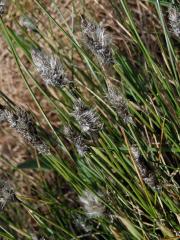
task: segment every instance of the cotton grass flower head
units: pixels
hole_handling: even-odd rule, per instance
[[[15,129],[17,133],[18,133],[29,143],[35,148],[36,148],[39,153],[44,154],[50,154],[48,146],[42,141],[37,132],[35,123],[31,114],[24,109],[20,108],[21,107],[16,107],[15,111],[7,110],[6,111],[6,118],[10,125],[10,127]]]
[[[111,105],[116,111],[118,115],[124,122],[124,123],[128,124],[129,123],[133,123],[133,120],[129,112],[127,102],[123,95],[114,87],[110,86],[108,89],[107,98]]]
[[[23,15],[22,17],[21,15],[19,22],[21,26],[26,28],[26,29],[30,31],[37,32],[38,28],[33,18],[28,17],[30,16]]]
[[[16,200],[16,196],[13,188],[11,184],[7,181],[0,180],[0,209],[3,210],[8,203],[12,201],[15,201]]]
[[[171,29],[171,30],[176,37],[180,37],[180,9],[179,9],[173,5],[171,5],[168,10],[169,18],[169,22]]]
[[[138,149],[135,145],[133,145],[130,150],[131,150],[132,155],[138,167],[140,173],[142,177],[142,178],[146,184],[150,187],[154,189],[159,189],[159,187],[157,179],[155,175],[154,170],[143,158],[140,153]]]
[[[55,56],[50,56],[41,50],[37,49],[34,49],[31,51],[32,59],[39,73],[47,86],[48,85],[55,87],[63,87],[69,84],[70,82],[68,78],[66,76],[63,66],[60,62],[58,58]]]
[[[0,123],[4,122],[6,119],[6,110],[4,106],[0,105]]]
[[[67,127],[67,125],[64,129],[64,133],[67,139],[75,146],[78,153],[82,158],[88,150],[88,146],[85,144],[85,140],[84,140],[83,136],[82,136],[76,131],[70,127]]]
[[[72,113],[72,115],[76,120],[78,122],[81,129],[82,133],[89,134],[94,134],[96,135],[102,128],[102,124],[99,119],[99,118],[96,113],[94,109],[91,109],[87,108],[81,100],[82,99],[79,99],[75,102],[74,106],[74,110]]]
[[[80,136],[75,139],[75,145],[78,153],[82,158],[88,151],[88,147],[85,143],[83,138]]]
[[[8,6],[8,2],[10,1],[7,0],[0,0],[0,17],[1,17],[5,14],[7,13]]]
[[[84,215],[82,216],[77,216],[74,221],[75,225],[76,225],[76,227],[82,231],[82,230],[88,233],[92,231],[93,230],[93,226],[92,223],[89,222],[91,221],[88,217]]]
[[[82,15],[81,18],[81,27],[84,40],[85,44],[100,61],[101,62],[104,64],[110,64],[114,62],[113,59],[112,52],[110,48],[111,43],[111,39],[109,35],[108,35],[103,27],[99,25],[97,25],[93,23],[88,20]]]
[[[71,127],[69,126],[64,126],[63,132],[66,137],[70,142],[74,143],[74,139],[76,139],[79,134],[77,133],[78,132]]]
[[[99,197],[92,192],[88,190],[85,190],[79,198],[80,202],[83,206],[84,209],[86,213],[89,218],[93,218],[102,217],[104,214],[105,210],[105,206],[103,206],[99,199]]]

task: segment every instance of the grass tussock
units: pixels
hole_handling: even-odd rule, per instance
[[[0,91],[0,122],[3,136],[13,135],[18,163],[11,155],[1,148],[0,156],[1,164],[0,205],[1,209],[0,220],[0,238],[12,240],[19,239],[40,240],[100,239],[115,240],[134,239],[141,240],[180,239],[179,186],[179,169],[180,137],[179,133],[180,107],[179,49],[180,13],[178,2],[165,0],[133,1],[77,1],[69,2],[63,10],[57,1],[41,1],[37,0],[24,2],[16,0],[10,1],[0,0],[0,27],[2,37],[20,75],[22,83],[31,98],[30,105],[25,107],[2,91]],[[17,96],[21,89],[16,89]],[[17,88],[12,83],[12,89]]]

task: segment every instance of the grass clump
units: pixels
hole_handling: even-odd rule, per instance
[[[27,8],[17,0],[13,0],[8,7],[19,15],[10,27],[10,13],[1,15],[0,28],[4,39],[31,97],[38,117],[33,116],[20,107],[1,91],[0,121],[2,126],[8,122],[26,141],[26,145],[31,144],[27,161],[15,164],[6,156],[1,154],[2,163],[8,166],[6,177],[12,179],[16,186],[13,190],[13,196],[17,196],[18,201],[6,200],[6,207],[0,216],[1,225],[0,236],[4,239],[104,239],[110,240],[129,239],[155,239],[179,239],[180,226],[178,173],[179,169],[179,119],[180,115],[179,54],[179,35],[172,33],[172,19],[172,7],[177,10],[175,1],[142,1],[139,6],[150,18],[149,24],[152,25],[152,32],[146,32],[147,26],[143,27],[143,13],[137,17],[137,6],[126,0],[105,2],[99,5],[110,23],[109,30],[112,34],[112,40],[105,27],[93,16],[91,7],[82,2],[79,9],[73,0],[71,18],[66,17],[56,2],[52,1],[50,5],[38,0],[33,1],[34,11],[25,19]],[[126,39],[123,52],[119,46],[121,39]],[[123,31],[121,37],[114,29],[115,25]],[[178,14],[177,12],[176,33],[178,32]],[[30,188],[29,192],[20,189],[24,182],[23,189]],[[21,182],[14,180],[18,177],[24,178]],[[0,5],[2,14],[4,3]],[[153,43],[156,50],[150,49]],[[110,8],[112,14],[107,13]],[[145,41],[146,34],[149,41]]]

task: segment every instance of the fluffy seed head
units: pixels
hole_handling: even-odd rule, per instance
[[[1,179],[0,184],[0,209],[3,210],[5,206],[6,206],[8,202],[14,201],[16,200],[16,196],[13,188],[9,182],[5,181],[2,181]]]
[[[35,144],[32,144],[37,150],[40,154],[49,155],[50,154],[50,150],[48,146],[37,136],[36,137],[36,142],[33,143]]]
[[[8,0],[0,0],[0,17],[4,16],[3,15],[7,13],[8,4]]]
[[[130,149],[133,156],[136,161],[138,161],[140,157],[140,153],[138,149],[134,144],[132,147],[131,145],[131,149]]]
[[[25,15],[20,17],[20,21],[19,21],[21,26],[25,27],[26,28],[30,31],[38,32],[37,31],[37,26],[34,20],[31,18]]]
[[[180,11],[179,9],[172,5],[173,6],[170,6],[168,10],[169,18],[169,22],[171,29],[171,30],[176,37],[180,37]]]
[[[6,111],[4,106],[0,105],[0,123],[5,121],[6,119]]]
[[[99,197],[97,196],[92,192],[88,190],[85,190],[79,198],[80,202],[83,206],[85,211],[86,211],[87,216],[91,218],[98,217],[100,217],[104,215],[105,210],[105,206],[103,206],[99,199]]]
[[[137,147],[136,146],[132,146],[131,148],[131,152],[135,161],[137,165],[141,175],[145,183],[150,187],[155,189],[159,188],[157,179],[155,175],[154,170],[143,158],[140,154],[140,153]]]
[[[90,35],[90,36],[96,32],[97,26],[97,25],[87,20],[84,15],[81,15],[81,24],[82,32],[85,34]]]
[[[66,76],[64,69],[58,58],[54,56],[50,56],[46,54],[42,51],[38,49],[33,49],[31,53],[32,57],[32,59],[38,71],[42,78],[45,82],[46,85],[50,85],[56,87],[63,87],[69,84],[70,82]]]
[[[14,112],[9,110],[6,110],[6,118],[10,125],[10,127],[14,128],[27,142],[31,144],[37,149],[39,153],[44,154],[49,154],[49,149],[47,145],[42,141],[38,135],[34,121],[31,114],[29,113],[25,110],[19,107],[17,107]]]
[[[82,157],[86,154],[88,150],[88,146],[84,143],[84,139],[80,136],[75,139],[75,144],[78,154]]]
[[[88,150],[88,148],[82,136],[77,132],[73,129],[69,127],[65,127],[64,129],[64,133],[66,137],[71,143],[73,143],[76,148],[77,151],[80,156],[83,157]]]
[[[65,126],[63,130],[64,133],[66,137],[70,142],[74,143],[74,139],[77,138],[77,134],[78,135],[74,129],[68,126]]]
[[[79,124],[82,132],[88,134],[94,134],[98,133],[98,131],[102,129],[102,125],[98,117],[93,109],[88,109],[79,98],[74,105],[74,110],[72,114],[73,116]]]
[[[133,120],[129,113],[128,108],[127,102],[124,97],[120,94],[120,92],[113,87],[109,87],[107,97],[108,100],[112,106],[116,111],[119,117],[121,117],[124,122],[124,123],[128,124],[129,123],[133,123]]]
[[[87,216],[80,216],[76,217],[74,222],[77,228],[81,229],[79,230],[84,230],[86,232],[91,232],[93,230],[93,226],[90,222],[90,220],[91,219],[87,218]]]
[[[110,36],[106,33],[105,29],[99,25],[97,25],[89,21],[83,16],[81,18],[81,25],[83,37],[86,45],[99,60],[104,64],[110,64],[114,62],[113,59],[112,53],[110,48],[111,40]]]

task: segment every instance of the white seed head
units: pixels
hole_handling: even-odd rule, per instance
[[[83,14],[81,17],[81,25],[82,31],[83,33],[88,35],[93,36],[94,33],[96,32],[97,26],[96,24],[92,22],[87,20]]]
[[[78,154],[82,157],[86,154],[88,150],[88,146],[84,143],[84,139],[80,136],[75,139],[75,144]]]
[[[5,14],[7,13],[8,6],[8,2],[10,1],[7,0],[0,0],[0,17],[1,17]]]
[[[178,231],[174,230],[175,236],[179,236],[178,237],[180,236],[180,231]]]
[[[94,109],[88,109],[79,98],[74,105],[74,110],[72,113],[73,116],[79,124],[82,132],[90,135],[91,134],[96,133],[94,134],[98,133],[98,131],[102,129],[102,125],[100,121],[98,116],[96,114]]]
[[[6,110],[6,118],[10,125],[10,127],[14,128],[16,131],[18,133],[29,143],[38,150],[39,153],[44,154],[49,154],[50,152],[48,147],[41,139],[38,135],[36,128],[36,126],[31,114],[24,109],[20,108],[21,107],[16,107],[15,111]]]
[[[25,15],[20,17],[20,21],[19,21],[21,26],[25,27],[26,28],[30,31],[35,31],[36,33],[37,29],[37,26],[34,20],[31,18]]]
[[[114,62],[113,59],[112,52],[110,48],[111,41],[111,37],[107,34],[105,30],[102,26],[98,25],[95,24],[89,21],[83,16],[82,15],[81,22],[81,27],[84,40],[84,41],[86,45],[99,60],[101,62],[104,64],[110,64]]]
[[[4,106],[0,105],[0,123],[5,121],[6,119],[6,111]]]
[[[84,230],[86,232],[91,232],[93,229],[93,225],[89,223],[90,219],[88,218],[86,217],[88,216],[83,215],[85,216],[80,216],[76,217],[75,221],[75,225],[78,226],[76,227],[81,229],[79,230]]]
[[[72,127],[66,126],[63,128],[63,132],[66,137],[70,142],[74,143],[74,139],[76,139],[78,134]]]
[[[132,145],[130,151],[131,149],[131,152],[135,160],[139,160],[140,156],[140,153],[138,147],[137,147],[134,145]]]
[[[107,98],[111,105],[116,111],[119,117],[121,117],[124,122],[124,123],[128,124],[129,123],[133,123],[133,120],[128,110],[128,107],[127,102],[124,97],[119,91],[114,88],[116,87],[109,87],[108,89]]]
[[[80,156],[83,157],[88,150],[88,148],[82,136],[76,131],[70,127],[66,127],[68,126],[64,127],[64,133],[67,139],[72,143],[73,143],[76,148],[77,151]]]
[[[171,30],[176,37],[180,37],[180,11],[179,9],[172,5],[173,6],[170,6],[168,10],[169,18],[169,22],[171,29]]]
[[[37,149],[37,150],[40,154],[49,155],[50,155],[50,150],[46,143],[44,143],[41,139],[37,137],[36,141],[37,142],[32,145]]]
[[[110,46],[111,42],[112,42],[112,40],[110,36],[102,26],[98,26],[96,30],[96,35],[98,40],[101,44],[101,45],[105,47]]]
[[[105,211],[105,206],[103,206],[99,199],[99,197],[92,192],[88,190],[87,190],[82,193],[82,194],[79,198],[80,202],[83,206],[86,213],[88,217],[92,218],[99,217],[103,216]]]
[[[159,187],[159,185],[157,185],[157,181],[156,177],[154,173],[149,173],[148,176],[143,178],[144,182],[149,186],[154,189],[158,189]]]
[[[7,181],[2,181],[1,179],[0,184],[0,209],[3,210],[7,203],[15,200],[16,198],[14,190],[10,183]]]
[[[159,187],[158,183],[154,170],[143,158],[140,154],[139,150],[138,149],[135,145],[132,145],[130,150],[136,163],[140,173],[145,183],[150,187],[154,189],[158,189]]]
[[[66,76],[64,69],[58,58],[54,56],[50,56],[46,54],[42,51],[37,49],[33,49],[31,53],[32,57],[32,59],[38,71],[42,78],[45,82],[46,85],[50,85],[56,87],[63,87],[69,84],[70,82]]]

